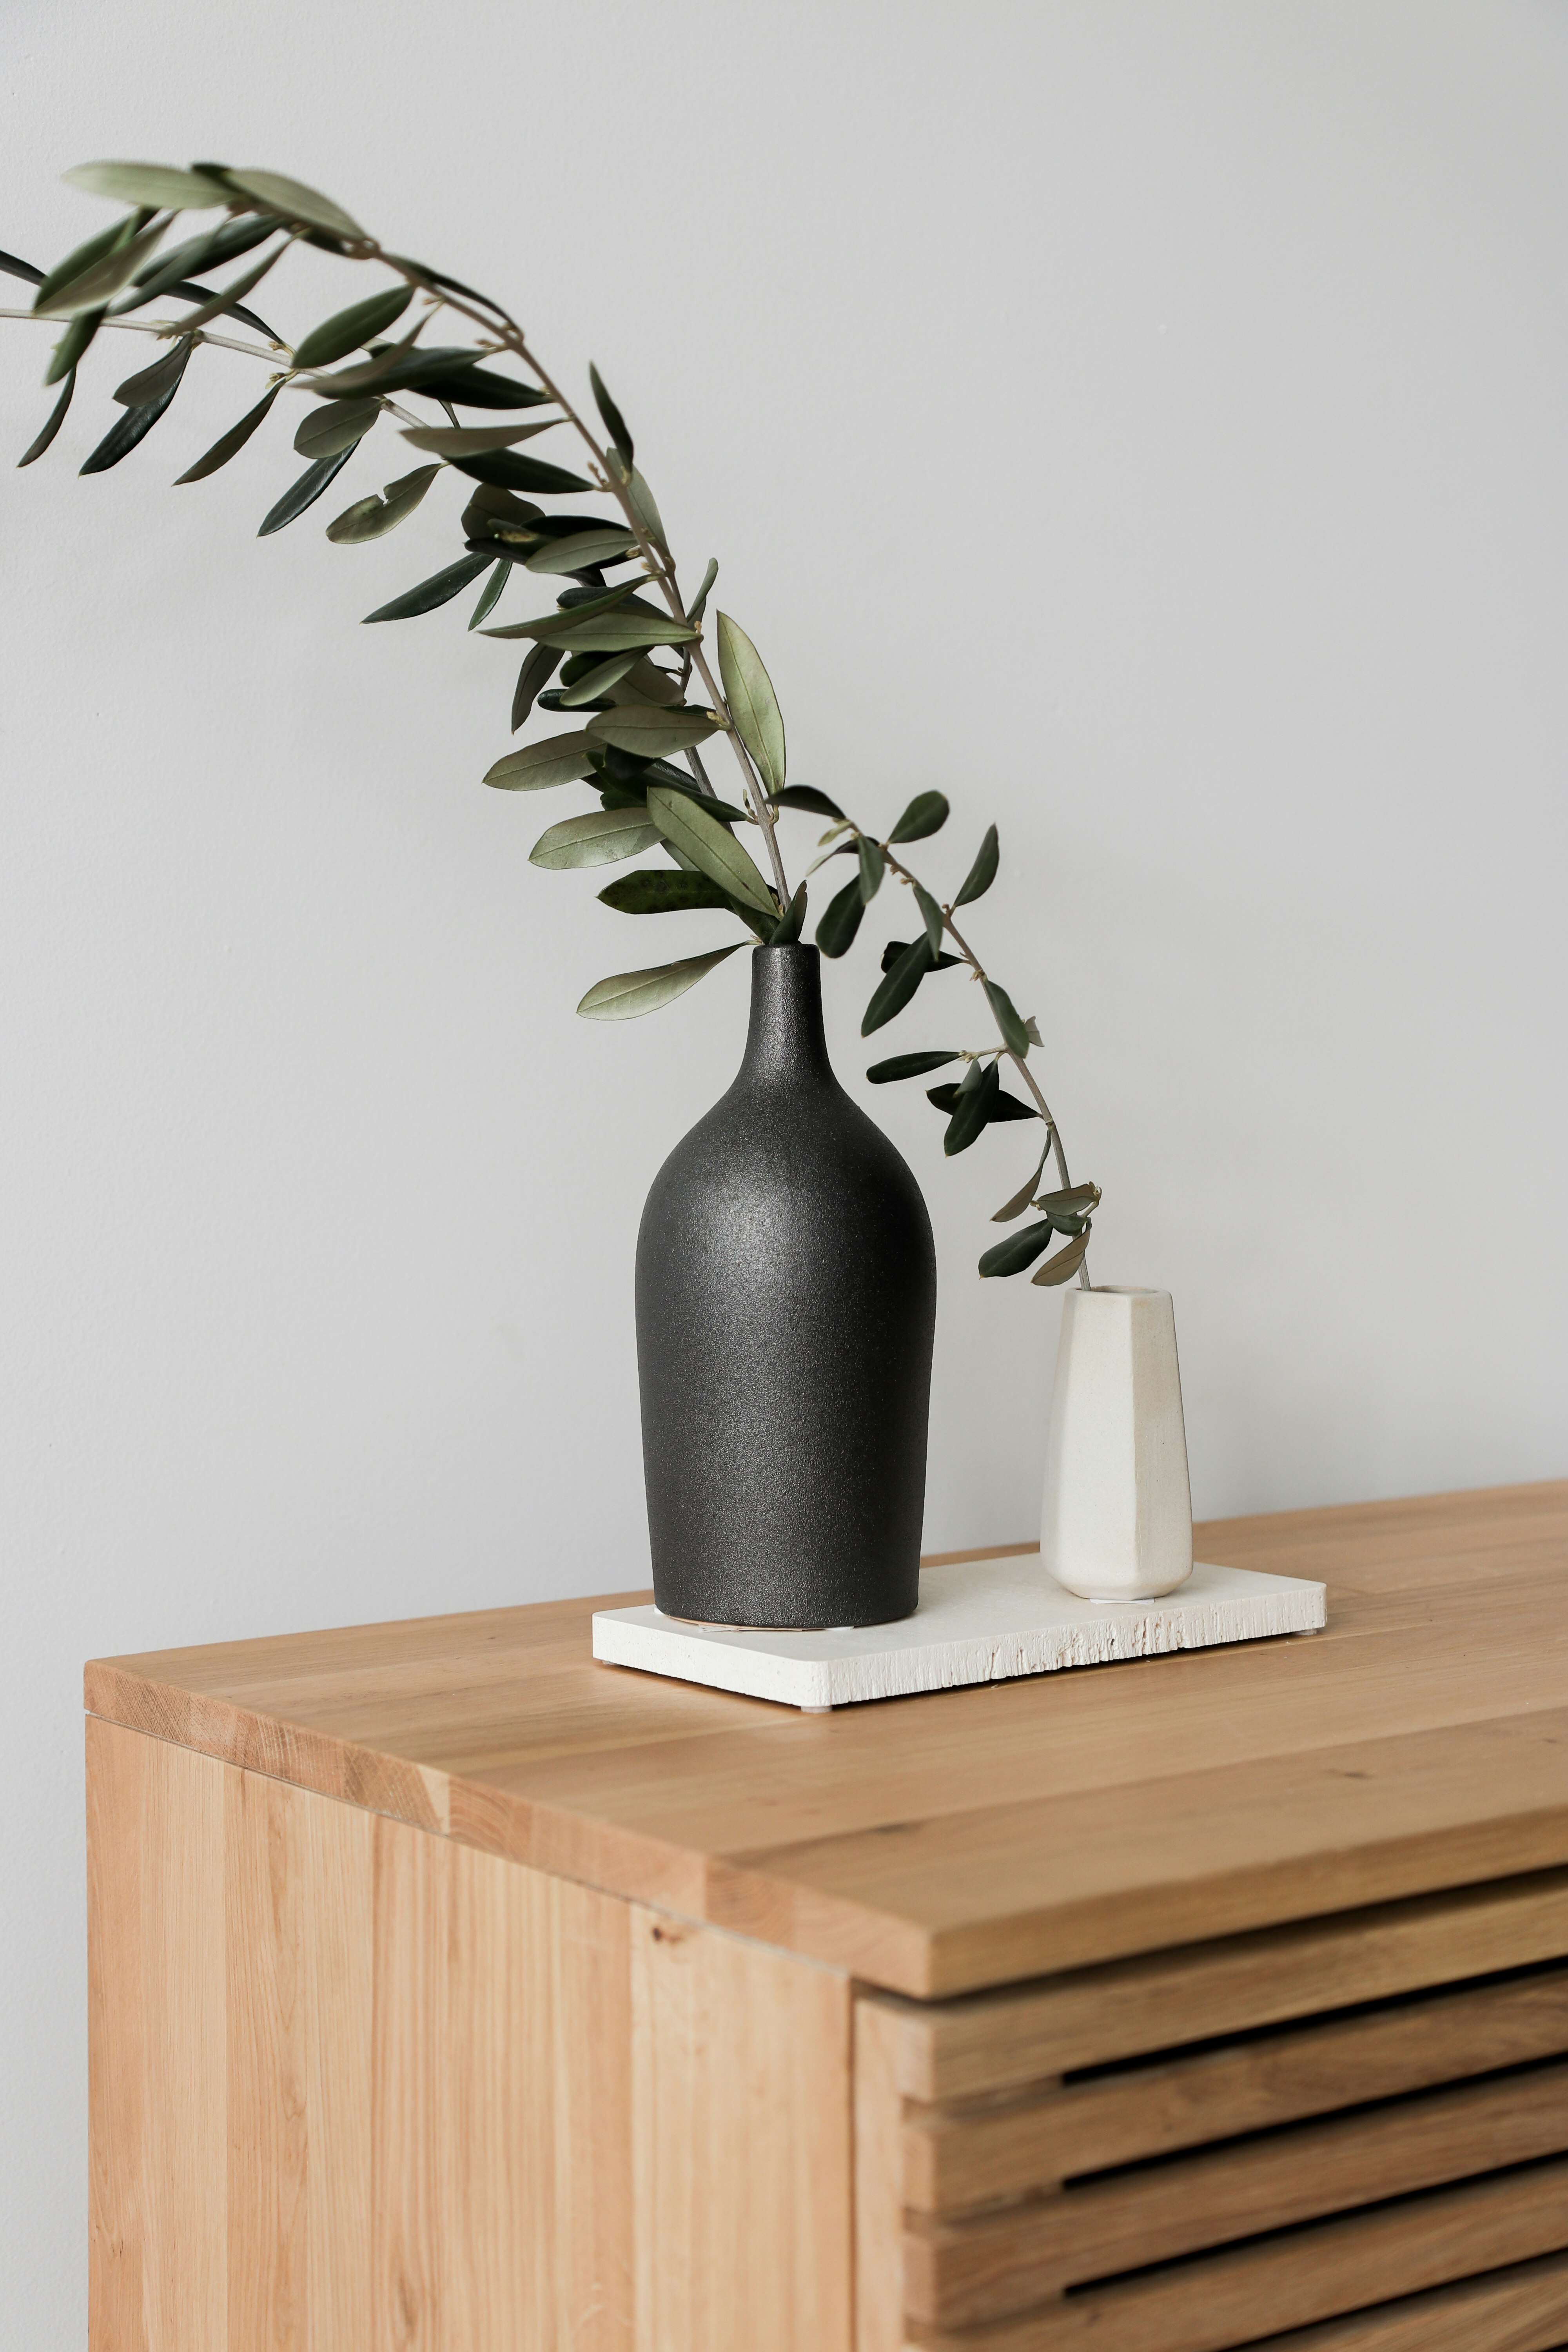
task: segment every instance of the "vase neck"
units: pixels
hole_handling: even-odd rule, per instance
[[[813,946],[759,947],[752,955],[752,999],[747,1046],[739,1076],[742,1083],[768,1083],[812,1079],[834,1083],[823,1024],[819,950]]]

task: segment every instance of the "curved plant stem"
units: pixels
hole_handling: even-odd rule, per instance
[[[598,472],[603,488],[618,501],[651,576],[661,590],[674,619],[685,619],[673,560],[654,545],[607,454],[580,414],[533,352],[520,324],[489,297],[474,297],[492,315],[488,318],[468,299],[437,286],[420,267],[367,239],[363,257],[376,259],[483,329],[500,349],[508,350],[522,362],[582,438]],[[776,838],[773,813],[699,641],[691,649],[693,664],[707,690],[710,708],[721,716],[742,772],[747,804],[763,836],[782,907],[788,908],[790,893]]]
[[[204,342],[262,359],[276,367],[288,347],[281,345],[257,345],[198,328],[192,334],[193,342]],[[100,321],[99,332],[108,330],[133,331],[163,337],[177,337],[185,331],[177,321],[108,318]],[[0,309],[0,319],[32,322],[58,329],[63,322],[58,319],[23,310]]]

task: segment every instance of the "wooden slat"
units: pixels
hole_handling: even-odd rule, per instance
[[[855,2006],[855,2222],[856,2352],[900,2352],[904,2343],[902,2150],[903,2102],[897,2085],[896,2027],[884,2004],[860,1997]]]
[[[1071,2285],[1568,2149],[1568,2064],[1557,2064],[1230,2145],[1222,2149],[1152,2165],[956,2223],[914,2220],[905,2236],[906,2309],[918,2319],[952,2327],[1003,2317]]]
[[[1075,2084],[1055,2085],[1027,2101],[911,2110],[904,2134],[904,2202],[924,2211],[950,2213],[972,2205],[1025,2195],[1080,2175],[1568,2052],[1568,1968],[1416,1999],[1394,2007],[1323,2021]]]
[[[538,1868],[805,1953],[891,1990],[933,1998],[1503,1875],[1568,1867],[1568,1481],[1541,1487],[1366,1507],[1199,1530],[1205,1554],[1325,1579],[1331,1614],[1325,1633],[844,1710],[818,1718],[591,1664],[585,1601],[100,1662],[88,1672],[89,1705],[105,1717]]]
[[[1562,2250],[1568,2242],[1568,2162],[1554,2161],[1319,2224],[1056,2301],[1003,2325],[958,2331],[913,2329],[907,2337],[911,2352],[1230,2352],[1278,2334]],[[1484,2352],[1500,2352],[1483,2336]]]
[[[1523,2264],[1284,2336],[1272,2336],[1245,2352],[1553,2352],[1568,2341],[1568,2256],[1551,2256]]]
[[[1082,2067],[1512,1968],[1568,1957],[1568,1870],[1351,1913],[1063,1974],[1024,1988],[932,2005],[888,1999],[897,2021],[900,2088],[907,2097],[930,2103],[1001,2091]]]

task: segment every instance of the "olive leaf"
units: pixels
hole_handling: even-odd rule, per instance
[[[422,615],[451,600],[491,565],[494,560],[490,554],[467,555],[364,617],[365,625]]]
[[[414,288],[406,284],[383,290],[331,316],[310,332],[294,350],[294,366],[300,370],[327,366],[354,350],[371,343],[400,317],[413,297]]]
[[[541,422],[486,426],[405,427],[402,436],[419,451],[449,458],[493,454],[552,428],[563,420],[556,418]]]
[[[137,271],[130,288],[110,304],[110,315],[119,317],[142,307],[169,292],[190,294],[193,290],[181,282],[247,253],[276,234],[276,224],[258,215],[225,221],[145,261]],[[206,289],[194,289],[198,299],[206,299]]]
[[[589,373],[591,386],[600,415],[625,467],[630,469],[633,464],[634,447],[631,435],[618,408],[610,396],[595,366],[590,362]]]
[[[770,933],[766,943],[772,947],[797,943],[800,938],[806,908],[806,886],[803,881],[795,892],[790,905]]]
[[[172,211],[210,209],[229,202],[226,189],[200,173],[170,166],[122,162],[96,162],[75,167],[61,175],[66,184],[130,205]]]
[[[228,462],[246,444],[269,412],[282,387],[280,383],[272,385],[257,404],[189,468],[176,479],[175,486],[192,483],[206,478]]]
[[[609,468],[620,487],[642,532],[654,546],[668,556],[668,542],[658,509],[646,480],[634,467],[628,468],[613,446],[607,454]]]
[[[778,909],[764,879],[745,848],[716,817],[709,814],[702,802],[661,782],[648,787],[647,814],[665,839],[683,851],[698,869],[720,884],[730,897],[776,919]]]
[[[357,544],[379,538],[393,530],[417,508],[442,467],[431,464],[387,484],[382,493],[361,499],[339,515],[327,528],[326,536],[335,543]]]
[[[1031,1042],[1025,1024],[1016,1012],[1007,992],[997,983],[986,979],[984,984],[986,996],[1000,1032],[1009,1050],[1022,1058],[1027,1055]]]
[[[162,378],[161,388],[152,399],[128,409],[79,468],[82,476],[109,470],[137,446],[169,407],[176,393],[194,343],[184,339],[169,357],[178,364],[149,373],[157,373]]]
[[[329,402],[310,411],[298,426],[293,444],[296,453],[311,459],[329,457],[357,443],[374,427],[381,414],[381,403],[369,397]]]
[[[224,177],[229,184],[285,220],[300,223],[355,243],[364,241],[364,232],[343,210],[325,195],[285,175],[251,168],[241,170],[225,168]]]
[[[543,545],[532,549],[523,559],[529,571],[542,574],[568,575],[601,565],[623,562],[637,553],[637,542],[622,529],[602,529],[547,541]]]
[[[1000,1088],[990,1108],[988,1118],[991,1123],[1006,1123],[1012,1121],[1037,1119],[1040,1116],[1036,1107],[1011,1094],[1004,1088]]]
[[[67,373],[58,397],[47,421],[22,457],[17,462],[18,469],[33,463],[46,452],[57,436],[71,402],[76,380],[76,372],[74,366]]]
[[[103,308],[81,313],[71,320],[53,351],[43,382],[46,389],[73,371],[90,344],[106,314]]]
[[[565,709],[591,707],[630,674],[644,657],[635,650],[600,659],[592,654],[574,656],[563,670],[563,691],[556,698],[553,707]],[[567,673],[574,671],[577,673],[567,682]]]
[[[653,969],[611,976],[595,984],[580,1002],[576,1011],[584,1017],[603,1020],[633,1018],[660,1009],[686,992],[741,945],[735,942],[707,953]]]
[[[962,1057],[959,1049],[931,1049],[895,1056],[869,1066],[865,1074],[869,1083],[884,1084],[926,1074]]]
[[[560,467],[506,449],[469,456],[454,456],[451,460],[458,469],[474,479],[491,486],[523,491],[538,490],[545,493],[590,489],[593,485],[584,478]]]
[[[514,734],[526,720],[539,694],[562,662],[563,654],[560,648],[537,644],[526,654],[519,674],[511,707],[510,728]]]
[[[489,785],[510,791],[529,791],[551,788],[588,776],[592,772],[587,735],[582,730],[547,739],[504,756],[488,770],[482,781]]]
[[[634,578],[604,591],[592,589],[568,591],[558,602],[558,610],[526,622],[515,624],[485,634],[500,638],[536,637],[541,643],[558,642],[563,631],[594,615],[610,613],[633,599],[638,583]],[[637,614],[652,613],[653,608],[637,602],[633,608]]]
[[[1011,1276],[1025,1270],[1039,1257],[1050,1244],[1054,1230],[1051,1220],[1047,1218],[988,1248],[977,1262],[981,1277]]]
[[[1012,1221],[1032,1203],[1036,1188],[1039,1181],[1050,1150],[1050,1139],[1048,1135],[1038,1163],[1025,1186],[994,1214],[992,1221],[1000,1223]]]
[[[1102,1197],[1100,1189],[1096,1183],[1089,1182],[1050,1192],[1041,1197],[1036,1205],[1047,1213],[1059,1231],[1076,1231],[1082,1221],[1092,1216],[1100,1204]]]
[[[984,1130],[991,1115],[993,1102],[999,1092],[999,1077],[994,1061],[975,1076],[980,1065],[973,1065],[968,1079],[959,1087],[943,1140],[944,1156],[954,1156],[970,1147]]]
[[[275,247],[249,269],[233,281],[228,287],[214,293],[181,321],[181,331],[193,331],[221,314],[235,311],[244,297],[249,293],[271,269],[288,248],[289,240]]]
[[[542,510],[531,501],[521,499],[508,490],[480,485],[475,488],[461,514],[461,527],[469,541],[481,537],[503,537],[509,544],[532,545],[543,519]]]
[[[719,722],[706,709],[686,707],[670,709],[649,705],[626,704],[593,720],[586,730],[591,740],[647,758],[661,757],[697,746],[719,730]]]
[[[857,842],[859,874],[859,885],[864,902],[868,905],[879,887],[885,872],[885,861],[882,851],[877,844],[862,835]]]
[[[389,393],[408,389],[424,390],[430,382],[460,374],[484,355],[479,350],[456,346],[414,347],[421,325],[417,323],[395,343],[373,345],[370,357],[333,374],[314,375],[300,387],[325,397],[342,397],[371,391]]]
[[[490,576],[485,584],[468,625],[470,632],[480,625],[496,605],[510,575],[510,567],[505,559],[498,557],[494,562]]]
[[[926,934],[934,956],[940,954],[944,928],[944,919],[942,908],[920,883],[914,882],[913,887],[914,896],[924,923]]]
[[[728,614],[718,614],[717,639],[723,689],[737,732],[757,769],[764,791],[771,795],[784,789],[785,782],[785,741],[784,722],[772,683],[752,642]]]
[[[165,391],[177,385],[190,354],[192,345],[187,340],[183,341],[154,362],[121,383],[115,390],[112,396],[116,402],[132,409],[159,400]]]
[[[770,803],[775,809],[782,807],[796,809],[827,816],[837,821],[840,825],[847,823],[841,809],[826,795],[816,788],[808,786],[790,786],[769,795]]]
[[[432,397],[453,405],[467,405],[499,410],[522,408],[547,404],[552,396],[541,389],[475,366],[468,366],[450,375],[419,377],[417,387]],[[387,390],[398,388],[390,383],[381,388]]]
[[[1087,1250],[1089,1235],[1086,1231],[1052,1257],[1032,1276],[1034,1285],[1053,1286],[1067,1281],[1080,1266]]]
[[[869,1003],[861,1024],[861,1035],[868,1035],[891,1019],[906,1006],[933,965],[929,942],[923,935],[908,947],[885,974]]]
[[[993,824],[987,830],[973,866],[953,902],[955,908],[978,898],[991,887],[998,868],[999,850],[997,828]]]
[[[918,795],[909,804],[888,837],[890,843],[904,843],[926,837],[937,832],[946,821],[950,812],[949,801],[939,792],[930,791]]]
[[[729,909],[731,903],[725,891],[705,873],[680,870],[640,869],[612,883],[597,894],[601,901],[619,912],[638,915],[713,908]]]
[[[885,973],[890,971],[911,943],[895,938],[885,944],[880,960],[880,969]],[[935,953],[931,960],[931,970],[943,970],[958,966],[963,959],[948,953]]]
[[[549,870],[580,869],[617,862],[638,854],[657,841],[658,832],[645,813],[636,810],[598,810],[564,820],[548,828],[530,852],[531,862]]]
[[[710,592],[718,577],[719,566],[716,559],[710,559],[700,588],[690,605],[687,609],[687,618],[694,625],[700,624]]]
[[[35,290],[33,308],[36,313],[57,293],[78,278],[100,260],[121,248],[149,215],[144,211],[130,219],[117,220],[70,251],[47,272],[33,274],[28,264],[10,274],[30,276]]]
[[[35,316],[68,319],[104,306],[131,281],[136,270],[163,236],[167,223],[160,219],[121,241],[125,225],[117,225],[107,249],[72,276],[57,283],[58,273],[52,273],[40,284],[32,308]]]
[[[637,604],[624,611],[607,609],[617,601],[614,595],[586,611],[572,608],[532,621],[486,633],[498,637],[531,636],[540,642],[555,644],[574,651],[622,652],[684,642],[695,634],[684,621],[656,613],[653,608]],[[636,581],[626,583],[624,593],[629,598]]]
[[[863,916],[865,905],[858,876],[834,897],[818,922],[816,933],[816,944],[824,954],[831,958],[842,957],[852,944]]]

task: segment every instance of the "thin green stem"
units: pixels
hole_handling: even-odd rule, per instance
[[[1026,1059],[1010,1047],[1004,1037],[998,1059],[1005,1057],[1018,1073],[1034,1098],[1039,1116],[1047,1124],[1049,1146],[1054,1151],[1063,1190],[1070,1189],[1071,1181],[1059,1129],[1044,1095]],[[973,979],[984,984],[988,977],[976,954],[953,922],[952,906],[942,907],[944,929],[971,969]],[[917,879],[885,843],[880,849],[889,869],[912,888]],[[1086,1252],[1079,1267],[1079,1285],[1086,1289],[1092,1287],[1089,1278]]]
[[[477,298],[493,316],[487,319],[465,299],[435,286],[418,266],[368,241],[363,257],[377,258],[410,283],[440,294],[447,306],[489,332],[499,348],[509,350],[531,370],[540,385],[578,433],[598,469],[604,489],[618,501],[653,579],[663,593],[673,618],[684,620],[674,561],[653,543],[631,499],[628,485],[621,482],[605,447],[532,351],[520,324],[489,297]],[[710,705],[721,717],[741,769],[746,802],[765,842],[782,906],[788,908],[790,894],[769,803],[737,730],[731,711],[698,640],[692,648],[693,664],[708,693]]]

